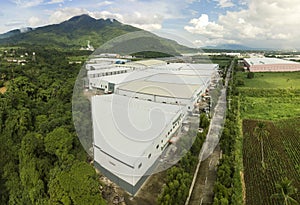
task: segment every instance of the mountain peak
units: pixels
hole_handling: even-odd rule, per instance
[[[68,22],[72,22],[87,21],[95,21],[97,20],[93,18],[87,14],[83,14],[81,15],[75,16],[71,18],[68,20],[66,21]]]

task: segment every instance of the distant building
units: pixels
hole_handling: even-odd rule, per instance
[[[230,56],[239,56],[237,57],[241,56],[241,53],[225,53],[225,55]]]
[[[91,43],[90,42],[88,39],[87,43],[87,47],[81,47],[80,50],[94,51],[95,50],[93,46],[89,44]]]
[[[244,61],[245,67],[251,72],[289,72],[300,71],[300,63],[295,62],[281,59],[275,58],[245,58]]]

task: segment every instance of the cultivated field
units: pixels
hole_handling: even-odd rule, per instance
[[[283,204],[283,201],[270,196],[277,193],[276,186],[285,177],[292,181],[292,185],[298,189],[298,193],[292,195],[293,198],[300,202],[300,111],[300,72],[292,73],[256,73],[253,79],[247,79],[247,73],[237,73],[237,79],[245,83],[238,88],[240,92],[240,110],[243,123],[243,153],[244,175],[246,190],[246,205],[252,205],[262,204],[266,205]],[[264,168],[262,163],[261,142],[257,137],[254,130],[257,126],[259,121],[263,121],[266,126],[267,136],[263,138]]]
[[[267,126],[266,127],[270,135],[264,139],[265,170],[261,164],[261,154],[260,143],[253,132],[257,122],[256,120],[243,120],[243,126],[244,144],[243,155],[244,167],[245,175],[244,175],[246,187],[246,205],[256,205],[260,204],[269,205],[284,204],[279,200],[270,197],[277,192],[276,191],[275,184],[281,181],[285,176],[292,181],[292,185],[300,190],[300,143],[299,139],[300,133],[300,118],[294,118],[296,119],[282,120],[275,122],[266,122]],[[299,193],[291,196],[298,201],[300,201],[300,193]]]

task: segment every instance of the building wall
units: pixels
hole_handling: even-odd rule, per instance
[[[120,74],[125,73],[132,71],[132,68],[128,68],[120,67],[119,66],[119,70],[115,68],[118,68],[118,67],[114,67],[110,70],[104,69],[90,71],[90,73],[88,70],[88,75],[87,73],[89,79],[94,78],[98,78],[103,76],[107,76]]]
[[[252,72],[287,72],[300,71],[300,64],[268,64],[270,65],[267,64],[263,65],[256,65],[250,66],[249,70]]]

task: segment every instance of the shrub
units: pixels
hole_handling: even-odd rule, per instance
[[[250,79],[254,78],[254,73],[253,72],[249,72],[247,75],[247,78]]]

